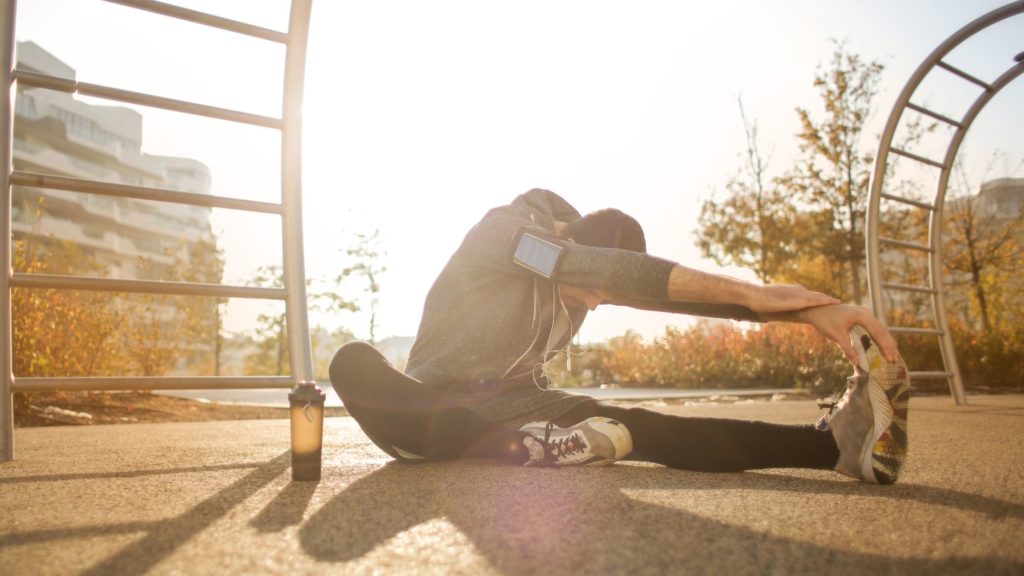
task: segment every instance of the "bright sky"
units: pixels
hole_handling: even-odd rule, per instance
[[[741,93],[749,118],[757,120],[764,149],[772,151],[770,175],[781,175],[796,159],[797,105],[821,114],[812,81],[817,66],[829,63],[833,38],[846,39],[850,50],[886,66],[866,149],[872,150],[897,93],[921,61],[953,31],[1004,2],[943,0],[640,2],[349,2],[316,0],[313,7],[304,108],[304,195],[308,276],[328,277],[345,264],[339,251],[351,233],[379,230],[388,270],[382,278],[378,336],[414,335],[427,289],[465,232],[489,209],[534,186],[555,190],[584,212],[615,205],[644,223],[651,252],[704,270],[720,270],[700,257],[693,234],[701,202],[725,187],[745,146],[736,100]],[[92,0],[20,0],[17,39],[34,41],[78,70],[78,79],[277,116],[280,112],[282,48]],[[279,177],[275,135],[263,129],[236,128],[145,110],[143,149],[150,153],[195,157],[211,167],[215,194],[277,200]],[[1023,89],[1019,80],[1001,93],[978,119],[964,148],[979,179],[994,149],[1007,152],[993,176],[1022,176],[1011,171],[1024,155]],[[280,262],[278,220],[216,211],[215,226],[222,232],[230,282],[243,282],[260,264]],[[1017,16],[993,31],[961,56],[960,66],[989,80],[1024,48],[1024,17]],[[582,340],[600,340],[632,329],[651,337],[687,318],[606,307],[592,315],[582,330]],[[181,4],[277,29],[285,29],[287,1],[192,0]],[[260,308],[233,301],[228,329],[246,329]],[[311,322],[342,323],[365,338],[366,317],[348,315],[342,318],[313,317]]]

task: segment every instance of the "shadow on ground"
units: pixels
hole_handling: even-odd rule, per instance
[[[302,546],[312,557],[325,562],[354,561],[413,527],[440,518],[456,526],[495,569],[519,573],[695,572],[710,573],[762,572],[770,568],[784,573],[811,572],[829,568],[862,572],[931,573],[1023,573],[1024,565],[999,559],[953,558],[934,560],[842,551],[848,542],[833,548],[781,537],[747,527],[731,525],[668,506],[653,504],[626,496],[635,490],[702,491],[707,499],[738,490],[867,497],[902,502],[909,501],[979,513],[995,518],[1024,518],[1023,506],[991,498],[925,486],[901,485],[881,488],[843,481],[825,481],[747,473],[710,475],[647,467],[641,470],[621,465],[606,469],[522,471],[483,463],[460,463],[409,465],[391,463],[351,484],[329,501],[300,528]],[[899,514],[879,519],[879,535],[899,529]],[[808,517],[807,523],[842,521],[823,517]]]

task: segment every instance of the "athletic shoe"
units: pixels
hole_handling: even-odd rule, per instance
[[[523,441],[530,453],[530,460],[525,463],[526,466],[552,466],[605,465],[628,456],[633,447],[631,434],[624,425],[613,419],[602,417],[591,417],[569,428],[562,428],[551,422],[535,422],[524,425],[520,430],[530,435]]]
[[[895,363],[888,362],[864,328],[858,325],[851,330],[850,335],[859,356],[854,375],[848,379],[847,386],[838,402],[822,404],[830,410],[815,425],[820,430],[830,430],[835,438],[840,454],[836,470],[849,476],[873,483],[890,484],[896,481],[907,455],[907,415],[910,383],[908,371],[902,360]]]

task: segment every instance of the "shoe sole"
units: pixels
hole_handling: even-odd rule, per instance
[[[865,438],[860,458],[861,474],[866,480],[881,484],[891,484],[897,480],[907,455],[907,414],[910,389],[909,373],[902,360],[895,364],[889,363],[863,327],[856,325],[850,333],[858,355],[859,368],[867,375],[868,396],[873,414],[873,425]]]

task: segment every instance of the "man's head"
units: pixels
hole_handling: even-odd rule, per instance
[[[639,222],[632,217],[619,210],[611,208],[606,208],[588,214],[568,224],[560,231],[559,236],[570,239],[579,244],[607,248],[619,248],[639,252],[646,252],[646,242],[644,232]]]
[[[646,253],[646,242],[643,230],[639,222],[632,217],[617,209],[607,208],[586,215],[561,227],[558,233],[560,237],[568,239],[578,244],[606,248],[615,248]],[[568,306],[583,307],[593,310],[599,305],[609,300],[609,295],[602,290],[593,290],[567,285],[560,285],[559,290],[564,303]]]

